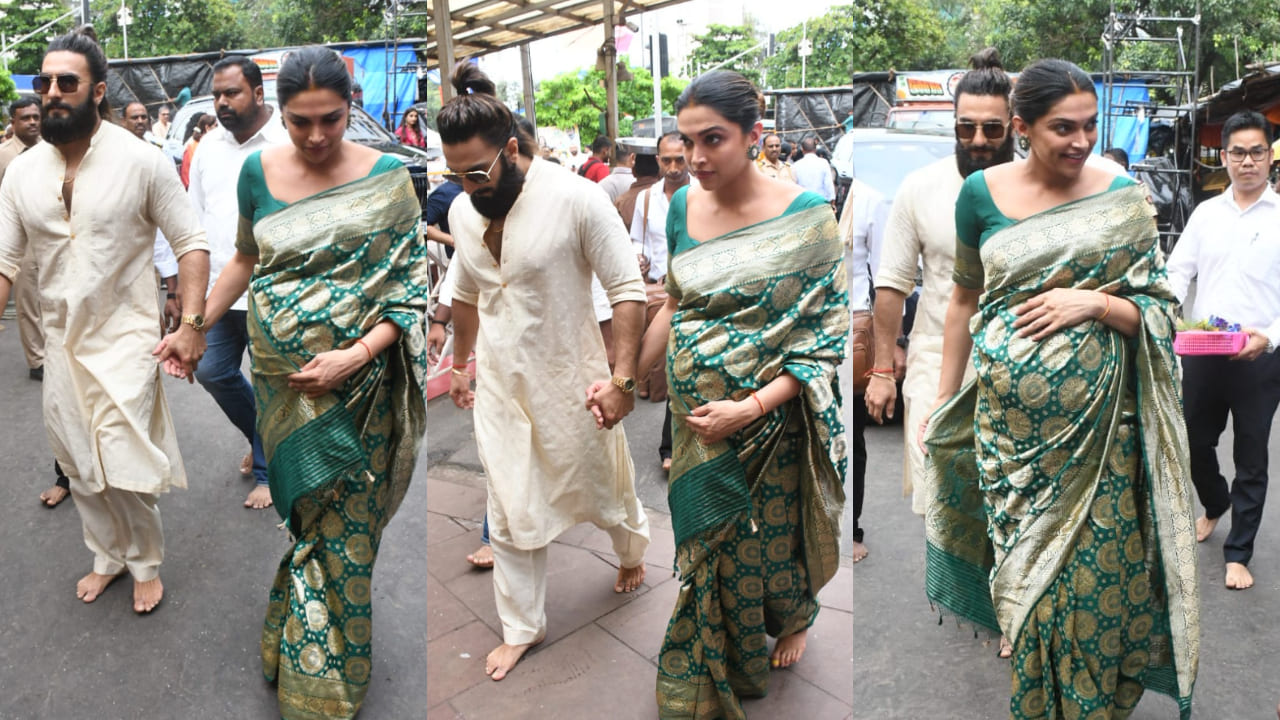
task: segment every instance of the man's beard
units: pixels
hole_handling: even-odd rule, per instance
[[[228,132],[234,132],[245,128],[249,126],[251,119],[238,113],[234,109],[227,108],[227,109],[216,111],[216,115],[219,124],[223,126]]]
[[[93,133],[98,117],[98,112],[91,95],[82,103],[74,106],[58,101],[51,101],[45,105],[41,128],[41,136],[48,142],[54,145],[63,145],[86,138]],[[55,117],[50,115],[49,111],[56,108],[70,110],[68,115]]]
[[[957,167],[962,177],[967,177],[978,170],[1012,161],[1014,156],[1013,133],[1007,133],[1002,143],[995,147],[989,159],[976,159],[961,142],[957,139],[955,156]]]
[[[471,194],[470,199],[473,206],[480,214],[491,220],[505,217],[520,194],[525,180],[525,174],[516,163],[507,161],[505,154],[501,154],[502,173],[493,188]]]

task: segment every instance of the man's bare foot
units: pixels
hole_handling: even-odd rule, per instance
[[[1221,517],[1210,519],[1205,516],[1201,516],[1197,518],[1195,523],[1197,542],[1204,542],[1213,532]]]
[[[1226,571],[1225,584],[1228,589],[1242,590],[1252,587],[1254,583],[1253,577],[1245,565],[1240,563],[1228,562],[1226,565]]]
[[[51,508],[55,507],[65,500],[69,495],[69,490],[58,485],[54,485],[40,494],[40,499],[47,507]]]
[[[252,474],[253,470],[253,460],[252,451],[243,457],[239,465],[239,472],[244,476],[248,476]]]
[[[477,568],[486,569],[491,569],[494,564],[494,557],[492,549],[490,545],[482,545],[478,550],[473,553],[466,556],[467,561]]]
[[[86,603],[94,602],[105,590],[110,584],[120,577],[123,573],[112,575],[105,575],[92,572],[77,581],[77,597]]]
[[[135,581],[134,590],[134,612],[142,614],[151,612],[155,607],[159,605],[163,597],[163,588],[160,579],[157,577],[149,581],[143,582]]]
[[[256,485],[249,494],[244,502],[244,507],[255,509],[264,509],[273,505],[272,501],[269,486],[263,485]]]
[[[671,468],[672,464],[672,458],[662,458],[662,468],[664,472],[669,472]]]
[[[530,644],[512,645],[504,643],[489,654],[486,659],[486,673],[492,680],[497,681],[503,680],[528,650],[542,641],[540,637]]]
[[[869,554],[868,548],[862,543],[858,541],[853,541],[852,548],[852,562],[856,563],[859,562]]]
[[[614,589],[616,593],[631,592],[639,588],[645,576],[645,566],[643,562],[634,568],[619,568],[617,580]]]
[[[787,668],[800,660],[805,650],[806,645],[807,627],[806,629],[779,639],[770,657],[772,668]]]
[[[1013,651],[1012,646],[1006,636],[1001,635],[997,655],[1000,659],[1007,659],[1011,658]]]

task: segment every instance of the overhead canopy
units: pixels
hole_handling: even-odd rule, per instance
[[[573,31],[600,26],[604,20],[604,0],[448,0],[454,56],[458,59],[484,54],[518,46],[533,41]],[[613,23],[623,25],[629,16],[681,3],[688,0],[616,0]],[[428,67],[435,68],[441,64],[435,15],[428,20],[425,52]]]

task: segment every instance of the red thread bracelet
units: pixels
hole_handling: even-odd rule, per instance
[[[365,349],[367,354],[370,361],[373,359],[374,355],[368,345],[364,342],[363,338],[358,338],[356,342]]]
[[[762,402],[758,397],[755,391],[750,393],[751,396],[756,402],[759,407],[762,416],[767,414]]]

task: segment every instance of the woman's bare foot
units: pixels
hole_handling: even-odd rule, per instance
[[[58,485],[54,485],[40,494],[40,499],[47,507],[51,508],[55,507],[65,500],[69,495],[69,490]]]
[[[92,572],[77,581],[77,597],[86,603],[94,602],[110,584],[120,577],[122,573],[111,575],[105,575]]]
[[[1212,534],[1221,517],[1210,519],[1205,516],[1198,517],[1195,522],[1197,542],[1203,542]]]
[[[239,472],[244,476],[248,476],[252,474],[253,470],[253,459],[252,452],[245,455],[240,462],[239,467]]]
[[[806,647],[807,628],[794,634],[779,638],[770,657],[772,668],[786,668],[796,663],[801,659]]]
[[[482,545],[478,550],[473,553],[466,556],[467,561],[477,568],[486,569],[491,569],[494,564],[494,556],[491,546],[487,545]]]
[[[858,541],[853,541],[852,548],[852,562],[856,563],[859,562],[869,554],[868,548],[862,543]]]
[[[1011,658],[1013,651],[1012,646],[1006,636],[1001,635],[999,643],[999,648],[996,656],[1002,659],[1007,659]]]
[[[149,581],[139,582],[135,580],[134,591],[134,612],[142,614],[151,612],[155,607],[159,605],[163,597],[163,587],[160,580],[158,576]]]
[[[499,681],[505,678],[528,650],[542,641],[541,636],[532,643],[517,645],[502,644],[488,655],[486,661],[486,673],[493,681]]]
[[[1244,564],[1232,562],[1226,563],[1226,571],[1225,584],[1228,589],[1242,590],[1247,589],[1253,586],[1254,582],[1252,575]]]
[[[619,568],[617,580],[614,589],[616,593],[631,592],[639,588],[642,583],[645,576],[645,566],[643,562],[634,568]]]
[[[264,509],[269,507],[273,504],[270,492],[269,486],[263,485],[255,485],[254,489],[251,491],[244,502],[244,507],[255,509]]]
[[[672,459],[668,457],[662,459],[662,468],[664,472],[669,472],[671,468],[672,464]]]

